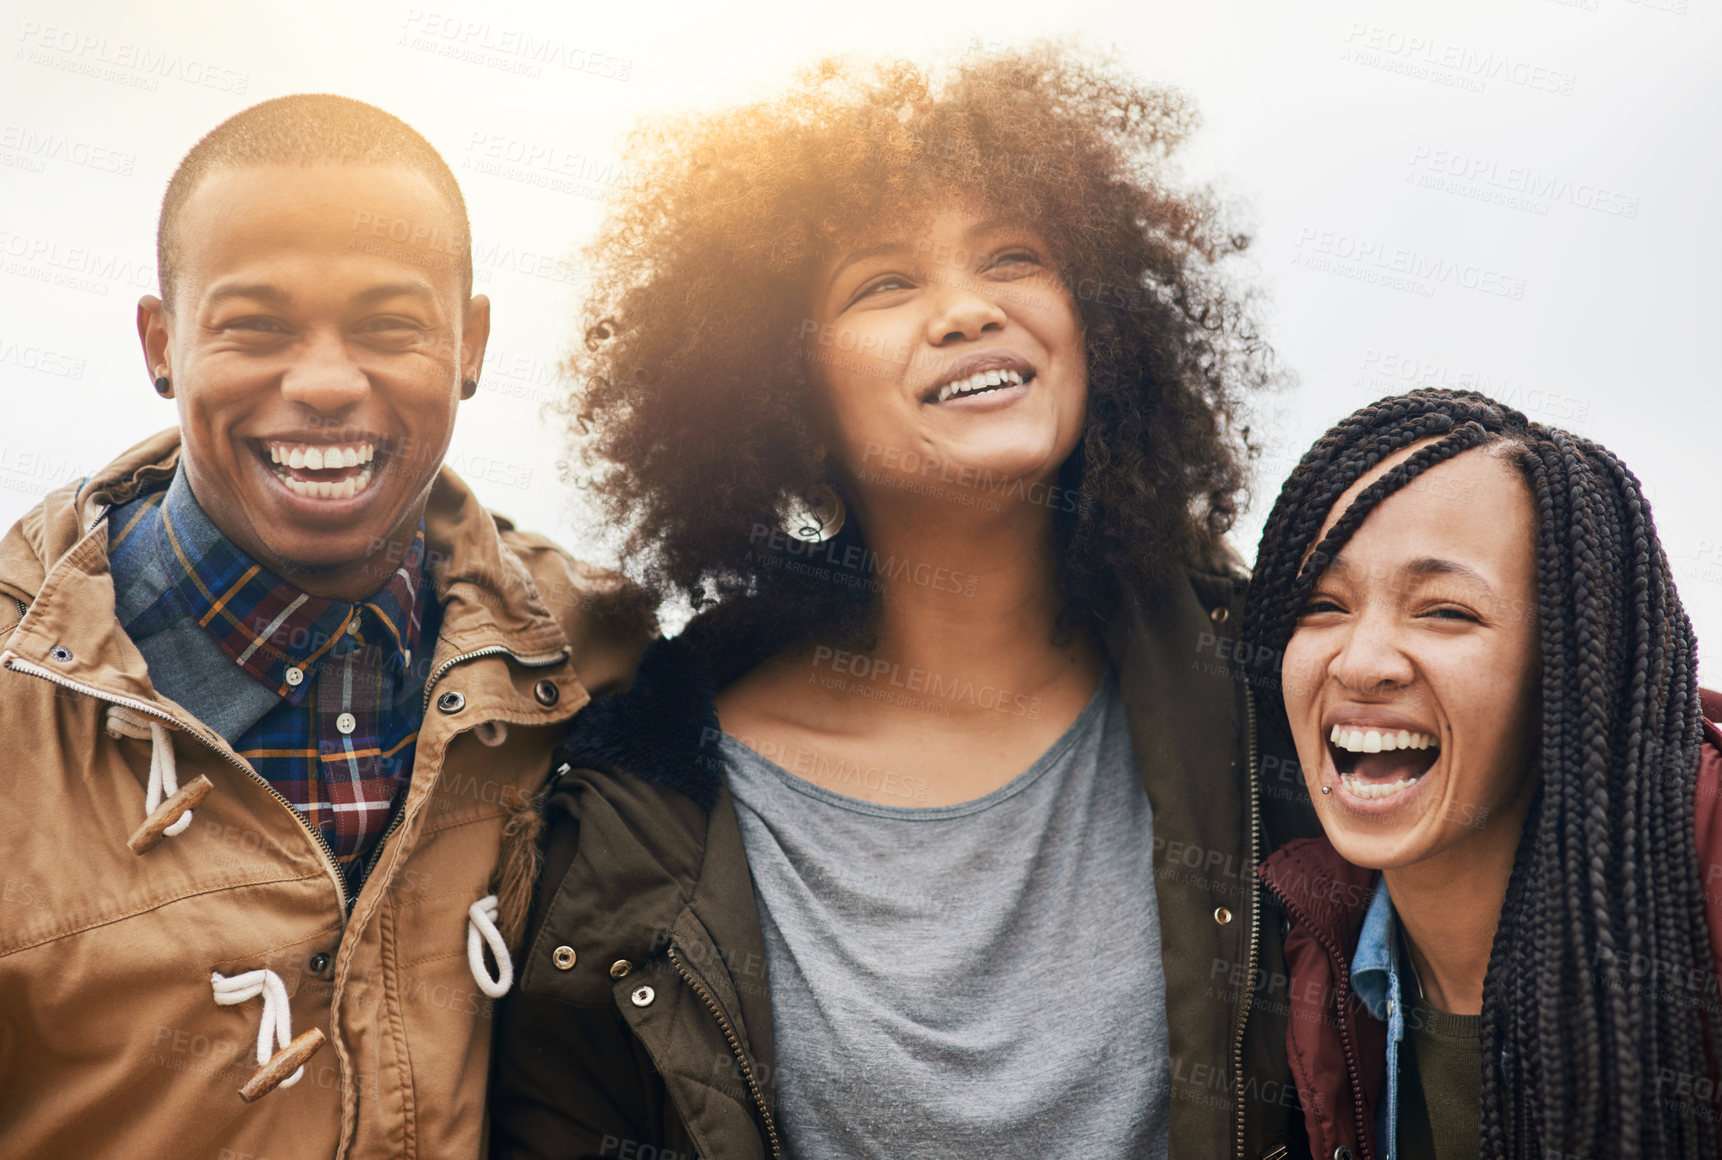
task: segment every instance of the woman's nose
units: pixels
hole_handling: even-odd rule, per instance
[[[1377,691],[1385,685],[1405,685],[1413,679],[1414,671],[1409,657],[1402,647],[1393,628],[1378,618],[1364,617],[1357,622],[1329,664],[1329,674],[1348,689],[1364,693]]]
[[[969,284],[967,279],[960,277],[938,289],[933,298],[935,307],[929,319],[927,339],[936,346],[947,342],[979,339],[988,329],[1001,330],[1007,317],[998,302],[981,288]]]

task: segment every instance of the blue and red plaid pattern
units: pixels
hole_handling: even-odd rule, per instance
[[[382,590],[354,604],[309,595],[263,567],[221,534],[198,505],[181,472],[167,489],[140,498],[110,513],[110,559],[118,591],[153,558],[153,567],[165,570],[164,587],[123,625],[136,642],[192,622],[220,649],[205,660],[232,663],[274,696],[274,703],[232,741],[235,750],[322,834],[355,897],[376,847],[393,819],[411,775],[424,689],[433,641],[440,608],[429,588],[422,525]],[[152,664],[151,678],[163,693],[178,700],[172,666]],[[188,686],[207,681],[207,672],[181,677]]]

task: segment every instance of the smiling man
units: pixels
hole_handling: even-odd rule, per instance
[[[475,393],[489,328],[490,302],[473,294],[466,206],[449,167],[422,137],[388,113],[343,97],[295,95],[246,109],[198,142],[169,183],[158,230],[161,298],[144,297],[136,315],[149,379],[178,405],[179,427],[141,442],[100,473],[49,496],[0,542],[0,735],[10,748],[0,839],[7,861],[0,939],[0,1141],[8,1155],[291,1157],[475,1156],[480,1152],[492,999],[507,991],[536,850],[530,807],[565,723],[595,692],[626,679],[650,629],[626,587],[488,513],[442,463],[460,401]]]

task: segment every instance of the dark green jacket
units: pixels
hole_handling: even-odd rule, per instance
[[[774,1116],[772,1014],[759,914],[717,744],[711,673],[727,666],[690,648],[699,622],[680,638],[652,646],[628,692],[594,703],[577,718],[547,812],[546,858],[517,993],[500,1008],[492,1105],[493,1157],[749,1160],[786,1154]],[[1254,764],[1253,708],[1233,644],[1245,583],[1235,576],[1193,572],[1144,598],[1135,612],[1112,627],[1107,644],[1121,681],[1138,769],[1151,801],[1171,1056],[1171,1154],[1175,1159],[1299,1155],[1301,1119],[1285,1059],[1285,1008],[1279,913],[1269,910],[1253,869],[1274,843],[1317,831],[1295,771],[1266,787]],[[1070,963],[1070,986],[1083,987],[1082,964]]]

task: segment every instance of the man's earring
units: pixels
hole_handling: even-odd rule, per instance
[[[158,375],[154,380],[154,387],[159,396],[166,398],[172,398],[172,386],[170,378],[165,375]]]
[[[478,383],[476,379],[472,378],[467,378],[462,380],[461,389],[461,396],[463,400],[472,398],[475,394],[478,388]]]

